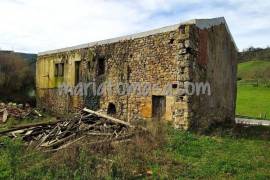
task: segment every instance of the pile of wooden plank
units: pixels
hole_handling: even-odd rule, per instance
[[[48,151],[56,151],[67,147],[72,144],[81,140],[87,137],[91,137],[92,143],[103,143],[127,139],[133,135],[133,127],[129,123],[104,114],[87,109],[85,109],[71,118],[63,119],[57,122],[47,123],[42,123],[33,125],[23,126],[19,128],[10,129],[6,131],[0,133],[0,135],[4,135],[9,136],[13,138],[21,137],[28,145],[38,149],[42,149]]]

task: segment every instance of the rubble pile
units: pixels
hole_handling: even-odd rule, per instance
[[[61,120],[57,122],[51,123],[42,123],[30,126],[26,126],[18,128],[7,130],[3,132],[0,132],[0,135],[8,136],[14,138],[21,137],[25,141],[28,146],[31,146],[37,149],[41,149],[47,151],[57,151],[66,147],[87,137],[91,137],[91,143],[97,144],[98,143],[109,143],[115,141],[119,141],[128,139],[133,136],[133,127],[128,123],[101,113],[99,112],[92,111],[88,109],[85,109],[71,118]]]
[[[10,103],[6,104],[4,103],[0,103],[0,123],[5,123],[8,119],[8,117],[12,117],[16,119],[33,118],[41,117],[42,116],[37,110],[32,108],[27,104],[23,105],[23,104]]]

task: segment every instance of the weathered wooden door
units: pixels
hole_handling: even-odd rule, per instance
[[[152,115],[153,119],[155,119],[160,120],[164,115],[166,111],[166,97],[164,96],[152,96]]]

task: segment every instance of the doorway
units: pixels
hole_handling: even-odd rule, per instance
[[[153,119],[157,119],[158,120],[162,119],[162,118],[164,115],[166,111],[166,97],[164,96],[152,96],[152,115]]]

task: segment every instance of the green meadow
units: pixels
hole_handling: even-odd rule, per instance
[[[24,147],[21,141],[4,138],[0,139],[1,144],[0,153],[0,179],[109,179],[211,179],[270,179],[270,143],[268,139],[270,136],[268,127],[255,127],[245,129],[217,130],[218,134],[200,135],[190,132],[185,132],[168,127],[163,125],[161,129],[155,130],[157,134],[142,134],[137,136],[129,143],[122,143],[113,145],[105,144],[98,146],[90,147],[82,143],[75,144],[71,147],[65,150],[54,153],[45,153]]]
[[[237,101],[236,114],[239,116],[243,116],[252,118],[265,119],[270,119],[270,61],[251,61],[247,62],[238,64],[238,84]]]
[[[237,114],[238,115],[263,119],[270,119],[270,88],[264,87],[255,87],[251,85],[239,85],[238,87],[237,100],[237,106],[236,110]]]

